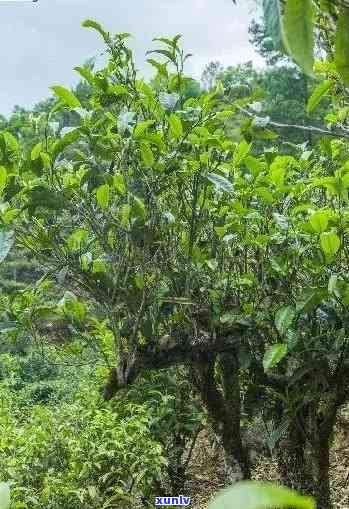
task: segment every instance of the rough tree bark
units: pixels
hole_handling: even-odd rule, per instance
[[[226,466],[226,477],[229,482],[235,482],[239,480],[250,478],[250,468],[248,455],[244,448],[241,437],[240,414],[240,394],[239,369],[235,351],[221,355],[222,378],[223,392],[219,387],[215,378],[215,365],[216,357],[210,354],[203,354],[196,360],[192,362],[192,380],[200,394],[211,420],[214,431],[220,440],[224,449]]]
[[[328,420],[322,423],[318,423],[311,433],[311,437],[305,438],[304,431],[298,426],[293,426],[289,432],[287,438],[280,443],[276,454],[280,477],[283,484],[315,497],[318,509],[332,509],[329,475],[330,459],[330,439],[333,426]]]
[[[335,370],[331,373],[328,362],[316,365],[310,375],[313,380],[313,393],[315,398],[298,410],[296,417],[289,424],[287,439],[279,444],[277,457],[281,479],[287,485],[313,495],[317,502],[318,509],[332,509],[329,472],[330,466],[330,452],[331,440],[334,429],[339,408],[349,399],[349,367],[344,361],[345,351],[342,355]],[[321,389],[321,380],[325,380],[325,385],[328,390],[325,395]]]

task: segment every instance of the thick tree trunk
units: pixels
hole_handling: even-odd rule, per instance
[[[330,462],[330,432],[333,428],[317,429],[311,440],[305,440],[302,431],[297,428],[289,433],[288,437],[279,444],[277,455],[278,468],[282,483],[303,493],[314,496],[317,502],[317,509],[332,509],[332,505],[330,491],[329,472]]]
[[[226,477],[229,482],[233,482],[244,479],[250,478],[250,469],[248,456],[243,446],[241,437],[240,416],[240,389],[238,373],[238,367],[235,353],[221,358],[221,362],[223,377],[223,391],[221,391],[215,378],[215,357],[205,354],[192,363],[192,380],[200,394],[203,402],[211,419],[214,431],[222,444],[224,450],[226,463]]]
[[[241,406],[239,368],[237,352],[233,351],[229,353],[221,355],[220,362],[222,373],[222,381],[225,407],[227,418],[227,426],[224,427],[227,436],[223,436],[223,445],[225,451],[232,451],[235,457],[242,469],[243,479],[250,478],[250,466],[247,452],[244,447],[241,434]],[[228,478],[234,481],[234,472],[230,471],[228,465]]]
[[[330,464],[330,450],[329,437],[327,437],[314,448],[314,457],[315,481],[314,492],[317,502],[317,509],[330,509],[334,506],[332,506],[330,490],[329,470]]]
[[[298,427],[289,431],[287,438],[279,443],[278,449],[276,455],[279,473],[282,484],[305,493],[312,492],[313,485],[311,472],[309,471],[306,456],[306,443],[302,434]]]

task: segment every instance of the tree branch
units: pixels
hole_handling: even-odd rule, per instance
[[[168,338],[165,344],[159,346],[155,345],[149,345],[139,346],[137,350],[134,354],[130,354],[122,364],[111,370],[109,380],[104,388],[103,393],[104,399],[109,400],[121,389],[126,387],[134,382],[141,373],[146,370],[158,370],[170,367],[176,365],[194,361],[201,358],[205,354],[214,355],[234,350],[234,349],[245,333],[246,329],[242,328],[238,328],[228,334],[215,338],[208,335],[203,336],[200,342],[186,338],[179,343],[176,338]]]
[[[315,133],[333,137],[339,137],[349,139],[349,131],[343,129],[339,131],[332,131],[327,129],[321,128],[314,126],[306,126],[294,124],[286,124],[273,121],[270,119],[266,125],[267,126],[278,128],[286,128],[290,129],[291,128],[301,130],[307,132]],[[256,118],[256,115],[248,110],[238,105],[234,106],[243,113],[251,118]]]

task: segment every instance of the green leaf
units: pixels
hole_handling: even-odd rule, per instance
[[[329,80],[325,80],[316,87],[312,93],[308,101],[306,109],[307,113],[311,113],[317,106],[320,102],[324,95],[331,89],[333,85],[333,81]]]
[[[70,250],[74,252],[80,250],[81,248],[82,243],[85,242],[88,236],[88,231],[83,229],[77,229],[69,236],[67,240],[67,244]]]
[[[336,67],[346,85],[349,85],[349,32],[348,28],[349,24],[349,8],[342,7],[339,11],[339,16],[337,22],[336,32],[335,39],[335,58],[334,58]]]
[[[213,501],[209,504],[208,509],[267,509],[282,508],[305,509],[316,509],[316,504],[312,497],[300,495],[296,492],[287,488],[268,483],[264,483],[255,481],[243,481],[235,484],[231,487],[221,491]]]
[[[282,22],[284,44],[289,54],[304,71],[308,75],[313,76],[314,52],[314,15],[313,11],[312,0],[286,0]]]
[[[147,143],[142,143],[140,146],[141,157],[143,162],[145,166],[150,167],[152,167],[154,163],[154,156],[151,148],[149,144]]]
[[[252,144],[247,143],[246,140],[242,140],[237,146],[235,149],[233,157],[233,162],[234,166],[239,166],[241,163],[249,153],[251,149],[252,145]]]
[[[93,273],[105,273],[107,270],[107,265],[105,261],[101,259],[98,259],[93,261],[93,265],[92,270]]]
[[[98,204],[101,208],[105,209],[108,207],[110,194],[110,188],[108,184],[103,184],[97,188],[96,195],[96,199]]]
[[[133,134],[134,138],[138,139],[141,138],[148,128],[149,127],[155,124],[155,120],[147,120],[138,124],[134,127]]]
[[[3,136],[5,143],[7,149],[12,152],[18,152],[19,148],[19,146],[17,140],[10,132],[5,131],[1,134],[3,134]]]
[[[208,180],[214,184],[217,189],[221,189],[229,193],[232,193],[234,189],[232,184],[229,180],[222,176],[214,173],[208,173],[207,178]]]
[[[278,343],[273,345],[267,349],[264,355],[263,362],[264,371],[270,369],[274,367],[286,356],[287,352],[287,344],[282,343]]]
[[[327,211],[320,210],[313,213],[309,220],[311,225],[315,232],[320,233],[325,232],[328,226],[329,219],[329,215]]]
[[[95,83],[95,81],[93,73],[86,67],[78,67],[80,66],[76,67],[73,69],[81,75],[90,85],[94,85]]]
[[[133,201],[132,212],[134,215],[142,220],[144,220],[146,216],[146,211],[144,203],[141,199],[136,196],[133,196]]]
[[[176,60],[175,53],[172,51],[167,50],[163,49],[158,49],[156,50],[148,51],[147,54],[151,54],[154,53],[159,54],[166,57],[172,62],[175,64],[176,64]]]
[[[255,189],[255,194],[261,198],[264,202],[268,204],[272,204],[274,202],[274,198],[272,194],[267,188],[263,187],[259,187]]]
[[[173,137],[176,139],[180,138],[183,134],[183,129],[181,120],[178,116],[173,113],[169,116],[168,122],[169,120],[170,130],[170,131]]]
[[[86,315],[86,307],[84,303],[77,298],[73,292],[67,291],[63,297],[60,301],[58,305],[66,315],[71,316],[75,318],[82,323]]]
[[[162,64],[153,59],[149,58],[151,59],[147,59],[147,62],[155,68],[156,68],[160,76],[168,77],[167,64],[167,63]]]
[[[51,150],[53,159],[57,159],[56,158],[60,153],[62,153],[65,148],[73,143],[78,140],[81,136],[81,132],[79,128],[78,128],[71,131],[66,134],[60,139],[55,142]]]
[[[57,85],[55,86],[51,86],[50,88],[55,94],[63,103],[71,108],[81,108],[81,104],[79,100],[74,94],[73,92],[62,86]]]
[[[118,96],[121,96],[129,94],[129,90],[128,89],[125,85],[120,84],[116,84],[114,85],[109,85],[109,91],[114,94]]]
[[[49,155],[47,153],[43,152],[41,152],[40,157],[44,166],[45,170],[46,169],[50,168],[51,164],[51,160]]]
[[[172,48],[176,48],[178,41],[181,37],[181,35],[179,34],[172,39],[167,38],[163,37],[155,38],[153,39],[154,43],[156,41],[162,42]]]
[[[140,274],[136,274],[134,278],[134,280],[135,284],[138,289],[143,290],[144,286],[145,286],[145,282],[143,276]]]
[[[122,226],[122,227],[127,228],[129,227],[130,217],[131,208],[129,204],[127,203],[126,203],[122,205],[119,212],[120,222]]]
[[[5,230],[0,230],[0,262],[4,261],[7,256],[9,253],[14,243],[14,232]]]
[[[86,20],[82,22],[82,26],[87,28],[91,28],[97,31],[102,37],[106,43],[109,43],[110,42],[110,38],[109,34],[105,31],[99,23],[95,21],[90,19],[86,19]]]
[[[291,306],[285,306],[277,311],[275,317],[275,323],[276,327],[280,334],[284,334],[290,327],[296,315],[296,310]]]
[[[0,509],[9,509],[11,501],[10,498],[10,489],[8,484],[6,483],[0,483]]]
[[[113,183],[114,187],[118,193],[122,195],[126,193],[126,187],[125,180],[122,174],[115,174],[113,177]]]
[[[338,236],[335,232],[325,232],[320,235],[320,241],[321,247],[325,254],[329,256],[330,257],[334,256],[338,251],[340,247],[340,240]]]
[[[39,158],[40,155],[42,150],[43,150],[43,146],[42,142],[38,142],[33,148],[31,152],[31,160],[35,160]]]
[[[0,166],[0,194],[2,194],[6,186],[7,180],[7,171],[5,167],[4,166]]]

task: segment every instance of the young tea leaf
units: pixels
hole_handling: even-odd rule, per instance
[[[309,220],[311,225],[315,232],[320,233],[325,232],[328,226],[329,217],[328,216],[328,212],[319,210],[313,213]]]
[[[149,144],[147,143],[142,143],[140,147],[141,157],[143,162],[145,166],[150,167],[152,167],[154,163],[154,156],[151,148]]]
[[[171,114],[168,121],[169,121],[170,129],[172,136],[176,139],[180,138],[183,134],[183,129],[181,120],[178,116],[173,113],[174,114]]]
[[[273,345],[267,349],[264,355],[263,362],[264,371],[270,369],[274,367],[284,358],[287,353],[287,344],[281,343]]]
[[[1,195],[3,191],[6,186],[7,180],[7,171],[5,167],[1,166],[0,167],[0,193]]]
[[[320,235],[320,241],[321,247],[325,254],[329,256],[330,257],[334,256],[338,251],[340,247],[340,240],[338,236],[335,232],[325,232]]]
[[[106,43],[110,43],[110,39],[109,35],[102,27],[99,23],[95,21],[90,19],[86,19],[86,20],[82,22],[82,26],[87,28],[91,28],[97,31],[102,37]]]
[[[123,195],[126,191],[126,187],[125,180],[122,174],[115,174],[113,177],[113,183],[114,187],[118,193]]]
[[[73,92],[62,86],[56,85],[58,86],[54,86],[50,87],[51,89],[55,94],[65,105],[70,107],[71,108],[81,108],[81,104],[79,100],[74,94]]]
[[[108,184],[104,184],[100,186],[99,186],[96,192],[96,199],[98,204],[101,208],[105,209],[108,207],[109,201],[110,189]]]

